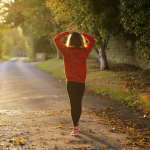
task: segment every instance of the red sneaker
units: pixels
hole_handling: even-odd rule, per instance
[[[71,135],[75,136],[73,135],[79,135],[78,130],[79,129],[75,129],[72,133],[71,131]]]

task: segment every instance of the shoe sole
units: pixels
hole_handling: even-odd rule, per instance
[[[70,135],[75,136],[80,135],[78,134],[72,134]]]

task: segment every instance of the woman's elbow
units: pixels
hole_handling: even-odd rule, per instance
[[[53,39],[54,43],[57,39],[55,36]]]

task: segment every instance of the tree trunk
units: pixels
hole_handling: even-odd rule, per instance
[[[62,59],[62,56],[58,50],[57,48],[57,59]]]
[[[109,70],[108,64],[105,51],[100,48],[98,48],[99,54],[100,66],[100,70]]]

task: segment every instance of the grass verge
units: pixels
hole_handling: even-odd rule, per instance
[[[8,60],[14,56],[2,56],[2,59],[1,57],[0,62]]]
[[[29,57],[24,61],[27,62],[36,62],[36,59],[34,58],[29,58]]]
[[[58,59],[55,57],[53,58],[52,58],[44,62],[37,64],[37,67],[42,70],[49,72],[50,72],[55,76],[61,79],[65,79],[64,68],[63,60],[62,59]]]
[[[146,113],[150,112],[150,76],[149,72],[141,71],[143,70],[133,71],[118,71],[116,72],[108,70],[106,71],[99,71],[99,61],[95,59],[88,59],[87,62],[87,66],[88,72],[87,70],[86,86],[88,90],[91,90],[95,92],[95,94],[99,94],[106,95],[113,99],[125,102],[128,106],[136,107],[143,110]],[[37,65],[38,68],[45,71],[50,72],[55,76],[59,78],[64,80],[65,78],[63,61],[62,59],[58,59],[55,57],[53,58],[48,60],[42,63],[38,64]]]

